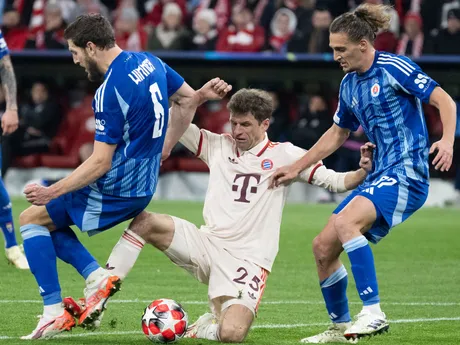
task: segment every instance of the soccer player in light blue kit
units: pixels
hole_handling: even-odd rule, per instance
[[[278,169],[272,177],[272,186],[290,182],[303,170],[337,150],[349,136],[350,131],[355,131],[361,125],[370,141],[375,145],[373,169],[365,181],[337,207],[326,226],[313,242],[313,247],[321,288],[329,316],[333,323],[331,327],[323,333],[303,339],[303,343],[319,343],[356,341],[360,337],[382,333],[390,327],[381,308],[373,255],[368,242],[377,243],[389,233],[390,229],[404,221],[420,208],[427,199],[429,184],[429,152],[438,152],[433,161],[435,168],[445,172],[451,167],[455,126],[456,106],[450,96],[416,64],[406,57],[377,51],[373,47],[375,36],[379,29],[388,27],[389,21],[385,6],[361,5],[353,12],[346,13],[335,19],[330,28],[330,45],[334,52],[334,59],[339,62],[346,75],[340,86],[339,105],[334,118],[334,124],[301,159],[292,165]],[[364,306],[352,325],[346,293],[347,283],[347,272],[338,258],[343,250],[347,253],[358,292]],[[439,109],[443,127],[443,137],[429,149],[428,136],[421,102],[430,103]]]
[[[87,306],[78,323],[92,329],[100,317],[110,296],[119,289],[120,279],[101,267],[80,242],[69,226],[74,225],[90,235],[103,231],[140,214],[149,203],[156,188],[168,121],[168,99],[172,102],[176,112],[170,120],[165,157],[192,121],[197,106],[206,99],[201,92],[195,92],[180,75],[158,58],[148,53],[134,53],[121,50],[116,44],[112,27],[104,17],[92,14],[79,16],[66,30],[65,34],[74,62],[83,67],[92,81],[105,80],[95,93],[93,104],[96,126],[94,153],[71,174],[50,187],[45,187],[34,184],[26,186],[24,193],[32,205],[20,215],[21,234],[24,240],[24,248],[44,302],[44,312],[35,330],[23,339],[49,338],[76,325],[74,319],[63,307],[56,265],[56,257],[72,265],[86,280],[85,298]]]
[[[1,118],[2,135],[7,135],[13,133],[18,127],[17,87],[16,82],[15,75],[6,41],[0,30],[0,76],[4,93],[5,93],[6,109]],[[17,243],[15,233],[10,200],[2,179],[0,177],[0,225],[5,241],[5,253],[8,261],[20,269],[29,269],[28,264],[23,252]],[[0,165],[1,163],[1,154],[0,156]]]

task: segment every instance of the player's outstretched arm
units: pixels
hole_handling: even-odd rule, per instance
[[[327,157],[334,152],[345,142],[349,135],[350,130],[342,128],[335,124],[333,124],[331,128],[323,134],[323,135],[318,141],[303,157],[293,164],[288,166],[282,167],[277,169],[270,179],[270,188],[276,187],[282,184],[290,184],[300,173],[300,172],[308,168],[313,164]]]
[[[25,187],[24,192],[28,201],[33,204],[38,206],[45,205],[50,201],[62,195],[82,188],[89,185],[110,170],[113,156],[117,145],[108,144],[103,142],[95,141],[92,155],[77,168],[67,177],[57,182],[49,187],[44,187],[37,184],[30,184]]]
[[[226,96],[227,93],[231,91],[232,86],[219,78],[214,78],[206,83],[202,88],[196,91],[191,88],[188,84],[184,83],[175,94],[171,97],[172,105],[170,109],[170,120],[164,144],[162,160],[166,159],[174,146],[181,138],[189,127],[196,111],[196,108],[203,103],[209,100],[214,100],[221,99]]]
[[[431,94],[429,102],[433,106],[437,107],[440,113],[441,120],[443,127],[443,134],[442,138],[431,146],[430,154],[436,151],[438,152],[433,161],[436,170],[447,171],[449,170],[452,163],[453,153],[453,147],[455,138],[456,118],[456,104],[450,96],[440,87],[436,87]]]
[[[336,192],[340,193],[354,189],[362,183],[363,183],[369,173],[372,169],[373,161],[373,150],[375,149],[375,145],[369,142],[361,146],[361,149],[360,169],[356,171],[352,171],[344,173],[339,173],[331,169],[328,169],[320,163],[312,169],[311,168],[304,171],[299,175],[300,179],[317,186],[325,188],[332,192]]]
[[[18,116],[17,93],[17,87],[15,75],[11,59],[9,55],[5,55],[0,60],[0,76],[2,84],[5,94],[6,106],[6,110],[2,117],[1,122],[2,129],[4,134],[9,134],[14,132],[18,127]]]

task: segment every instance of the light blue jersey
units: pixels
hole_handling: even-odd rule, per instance
[[[401,175],[419,181],[427,182],[429,176],[428,157],[429,145],[428,134],[421,102],[428,103],[431,93],[438,84],[421,70],[419,66],[406,57],[383,52],[376,51],[373,65],[367,72],[360,74],[355,72],[346,74],[341,84],[338,108],[333,121],[339,126],[354,131],[361,125],[370,141],[376,145],[374,156],[374,168],[367,180],[372,181],[381,176],[391,174]]]
[[[64,195],[52,201],[45,206],[57,229],[76,224],[82,231],[94,234],[112,227],[124,221],[135,217],[147,207],[155,191],[158,179],[162,150],[168,124],[168,99],[184,84],[184,79],[158,58],[148,53],[136,53],[123,51],[109,66],[102,85],[96,91],[93,103],[96,125],[95,140],[116,146],[110,170],[95,182],[87,187]]]
[[[376,145],[373,160],[373,168],[366,181],[350,194],[334,211],[336,215],[357,196],[362,196],[372,201],[376,211],[376,221],[364,235],[370,242],[377,243],[388,234],[391,228],[404,221],[422,207],[428,197],[429,179],[429,167],[428,163],[429,145],[428,135],[421,102],[428,103],[432,92],[439,85],[423,72],[420,67],[406,57],[376,51],[373,64],[369,70],[361,75],[355,72],[346,75],[341,83],[338,109],[333,120],[338,126],[355,131],[361,125],[370,141]]]
[[[182,86],[184,79],[158,58],[148,53],[122,52],[111,64],[105,76],[104,83],[98,88],[93,101],[93,109],[95,114],[96,128],[95,140],[117,145],[112,162],[112,168],[91,187],[97,189],[103,194],[125,197],[133,197],[150,196],[154,194],[158,180],[162,149],[166,133],[168,118],[168,99]]]

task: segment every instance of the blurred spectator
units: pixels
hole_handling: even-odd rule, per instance
[[[269,38],[268,45],[268,49],[277,52],[285,52],[287,47],[287,43],[292,36],[296,28],[297,24],[297,19],[294,13],[290,10],[286,8],[281,8],[275,13],[274,17],[271,22],[270,29],[271,34]]]
[[[216,25],[218,32],[226,28],[228,24],[230,18],[231,8],[232,3],[231,0],[199,0],[199,6],[196,11],[209,8],[214,10],[216,14],[217,19],[216,20]]]
[[[5,7],[5,11],[3,15],[3,23],[2,32],[10,50],[20,50],[24,49],[28,36],[28,28],[20,23],[20,14],[13,6]]]
[[[211,9],[203,9],[196,12],[193,21],[193,27],[195,34],[192,41],[194,50],[205,51],[214,51],[216,47],[218,33],[216,29],[217,17],[215,11]]]
[[[424,35],[422,29],[423,24],[420,14],[413,12],[409,12],[406,16],[404,20],[404,32],[401,36],[396,53],[400,55],[404,55],[408,56],[412,58],[417,58],[422,55],[424,40]]]
[[[313,30],[308,43],[307,53],[324,53],[332,51],[329,46],[329,27],[332,22],[332,17],[330,12],[326,9],[317,9],[313,12],[312,21]]]
[[[41,82],[35,82],[32,87],[30,95],[31,99],[29,103],[20,106],[19,113],[19,127],[13,134],[3,137],[2,149],[3,157],[2,173],[6,171],[15,157],[30,154],[48,152],[51,141],[56,134],[61,118],[59,107],[55,101],[50,97],[47,85]],[[5,98],[2,93],[1,98]]]
[[[241,8],[238,6],[234,6],[232,13],[232,24],[222,31],[219,35],[217,46],[217,51],[232,52],[258,52],[262,49],[265,40],[264,33],[264,29],[260,26],[256,26],[254,22],[253,13],[247,8]]]
[[[448,2],[444,4],[443,4],[442,8],[441,27],[443,29],[449,28],[448,27],[448,21],[449,13],[451,9],[459,9],[460,7],[460,0],[452,0]]]
[[[63,18],[60,6],[56,3],[51,2],[46,5],[44,15],[45,25],[33,35],[33,37],[29,38],[26,43],[26,48],[31,49],[64,49],[68,46],[64,37],[64,30],[66,25]]]
[[[334,18],[350,10],[350,6],[353,2],[353,0],[352,1],[340,0],[341,1],[333,0],[317,0],[311,1],[312,0],[306,2],[317,2],[316,3],[316,7],[329,10],[333,18]],[[304,2],[306,1],[298,1],[300,2]]]
[[[147,45],[147,35],[143,29],[139,24],[139,17],[138,13],[136,9],[132,7],[124,7],[119,14],[114,25],[117,43],[122,49],[132,51],[141,51],[146,49]]]
[[[107,18],[110,18],[110,14],[106,6],[102,4],[100,0],[76,0],[76,6],[74,10],[69,14],[69,23],[76,19],[79,15],[91,13],[98,13]]]
[[[460,8],[458,8],[449,10],[447,24],[447,28],[434,33],[431,38],[426,48],[426,53],[431,54],[448,54],[452,55],[460,54]]]
[[[329,113],[327,102],[323,95],[319,94],[314,94],[308,98],[308,103],[305,109],[300,109],[299,113],[300,113],[299,117],[291,129],[290,134],[290,140],[293,144],[305,149],[310,149],[332,124],[332,119]]]
[[[289,52],[307,52],[307,46],[306,42],[309,42],[312,29],[312,17],[314,9],[315,0],[305,0],[301,1],[293,0],[284,0],[283,2],[284,6],[294,11],[297,19],[297,26],[295,31],[292,37],[288,43],[288,47],[287,48]]]
[[[264,30],[268,31],[270,24],[275,12],[275,0],[235,0],[234,4],[243,8],[249,8],[253,12],[254,16],[254,24],[262,26]]]
[[[155,27],[159,25],[163,22],[164,13],[165,11],[165,7],[169,4],[174,4],[178,6],[181,14],[181,24],[183,24],[185,19],[187,15],[186,4],[186,0],[159,0],[155,1],[150,1],[146,2],[152,4],[151,9],[146,11],[147,13],[143,19],[144,25],[149,25]]]
[[[148,50],[184,50],[190,47],[189,46],[190,34],[182,24],[182,12],[178,4],[172,3],[167,3],[164,7],[161,23],[156,27],[150,36],[148,42]]]
[[[388,52],[392,53],[396,52],[396,50],[398,42],[396,37],[393,32],[389,31],[382,31],[377,34],[374,44],[374,47],[376,50]]]
[[[270,125],[267,131],[268,136],[270,140],[274,142],[283,141],[287,140],[286,136],[289,129],[290,119],[290,111],[288,102],[283,98],[280,91],[268,91],[272,97],[274,106],[274,110],[270,121]]]

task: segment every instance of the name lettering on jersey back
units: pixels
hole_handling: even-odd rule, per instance
[[[147,59],[145,59],[137,68],[131,71],[128,75],[136,84],[137,85],[141,82],[145,80],[155,69],[155,68],[151,62]]]
[[[249,203],[251,202],[247,199],[248,189],[249,193],[256,194],[257,192],[257,186],[260,181],[261,175],[259,174],[236,174],[233,182],[232,189],[233,192],[239,192],[239,198],[233,200],[237,202]],[[240,179],[244,179],[242,184],[241,187],[235,182]]]

